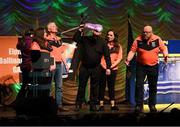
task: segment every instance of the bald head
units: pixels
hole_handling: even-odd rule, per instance
[[[152,27],[150,26],[145,26],[144,29],[145,33],[147,31],[148,32],[152,32]]]
[[[151,36],[153,32],[152,31],[152,27],[150,26],[145,26],[143,30],[143,34],[142,35],[143,39],[148,40]]]

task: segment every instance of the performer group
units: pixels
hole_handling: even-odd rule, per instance
[[[85,97],[86,87],[88,84],[88,80],[90,80],[90,93],[89,110],[95,112],[99,111],[101,112],[105,110],[105,90],[107,84],[109,98],[110,110],[115,111],[119,111],[119,107],[115,101],[115,84],[120,62],[122,61],[123,49],[119,41],[118,35],[113,29],[109,29],[106,33],[105,37],[102,37],[103,26],[99,24],[85,23],[79,26],[73,37],[73,39],[77,44],[80,55],[79,54],[80,63],[78,79],[78,89],[76,99],[75,110],[80,111],[83,107],[84,102],[85,104]],[[17,100],[23,97],[32,96],[35,94],[26,94],[31,93],[28,84],[32,83],[32,79],[29,78],[30,73],[40,72],[42,73],[49,72],[51,75],[51,80],[48,82],[50,86],[54,81],[55,87],[55,100],[59,111],[65,111],[70,110],[63,106],[63,94],[62,89],[63,83],[62,76],[64,67],[68,72],[69,68],[66,62],[65,57],[61,54],[63,54],[64,50],[62,46],[62,38],[58,36],[58,28],[55,22],[49,22],[46,28],[38,28],[35,30],[31,29],[25,32],[22,38],[17,42],[17,47],[21,52],[22,64],[21,62],[20,66],[22,73],[22,85],[16,99]],[[124,63],[129,66],[130,62],[136,54],[136,75],[135,98],[136,105],[135,106],[135,112],[139,113],[143,113],[144,80],[147,75],[149,87],[149,96],[148,105],[151,113],[157,112],[156,105],[157,82],[158,78],[158,54],[162,53],[164,57],[164,62],[168,62],[168,50],[166,46],[163,42],[161,38],[153,33],[153,29],[150,25],[146,25],[143,29],[141,34],[135,39]],[[50,62],[48,67],[44,68],[35,68],[34,59],[38,59],[42,56],[37,54],[49,54],[49,58]],[[37,96],[50,96],[51,89],[46,89],[46,92],[41,92],[45,90],[43,89],[37,92],[44,94],[37,94]],[[84,34],[84,29],[88,29],[92,31],[92,35],[86,36]]]

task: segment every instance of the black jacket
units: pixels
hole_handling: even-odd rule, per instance
[[[74,36],[73,39],[76,43],[77,41],[80,51],[80,58],[83,66],[91,68],[91,67],[95,67],[99,65],[101,61],[102,56],[104,55],[106,62],[108,70],[109,68],[110,70],[111,63],[109,49],[106,42],[101,37],[85,36],[81,36],[81,32],[79,31],[77,31]]]

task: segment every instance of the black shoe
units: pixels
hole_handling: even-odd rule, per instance
[[[156,113],[157,111],[156,107],[154,106],[156,105],[153,105],[149,106],[149,108],[151,113]]]
[[[99,109],[99,111],[104,111],[104,106],[100,106]]]
[[[92,106],[90,106],[90,111],[98,111],[98,109],[96,105]]]
[[[119,108],[116,106],[111,106],[111,110],[114,111],[119,111]]]
[[[78,111],[82,109],[82,104],[76,104],[75,112],[76,111]]]
[[[143,106],[136,105],[135,107],[135,111],[133,112],[138,113],[142,113],[143,111]]]

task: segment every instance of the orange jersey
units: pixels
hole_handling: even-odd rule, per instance
[[[64,51],[64,47],[62,46],[58,47],[52,46],[53,49],[51,53],[54,57],[56,62],[62,62],[62,58],[63,60],[62,55],[62,54]],[[54,37],[50,35],[49,35],[45,38],[48,40],[54,41],[58,41],[62,39],[61,38],[57,36],[55,37]]]
[[[111,69],[113,70],[117,70],[118,69],[118,65],[120,62],[122,58],[122,47],[120,46],[118,54],[117,52],[113,52],[111,53],[110,51],[111,65]],[[104,57],[104,55],[101,60],[101,65],[105,70],[106,67],[106,63]]]
[[[160,51],[162,51],[166,50],[167,47],[165,45],[159,36],[152,34],[151,38],[147,41],[142,40],[142,37],[140,36],[137,37],[133,43],[131,47],[131,51],[136,52],[137,52],[137,62],[143,64],[143,65],[147,65],[152,66],[157,64],[158,62],[158,55]]]
[[[37,42],[33,42],[31,45],[31,50],[38,50],[42,52],[50,52],[47,50],[41,49],[38,43]]]

